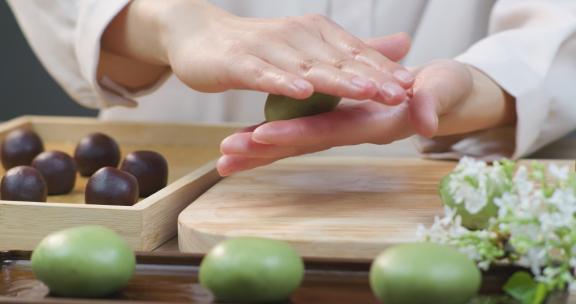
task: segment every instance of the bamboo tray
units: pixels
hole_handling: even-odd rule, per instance
[[[183,303],[213,303],[213,296],[198,284],[197,277],[198,269],[203,255],[189,254],[142,253],[137,255],[137,265],[135,275],[126,288],[113,297],[102,299],[75,299],[50,297],[46,286],[36,279],[30,268],[30,252],[22,251],[0,251],[0,265],[3,275],[0,279],[0,303],[114,303],[128,302],[133,303]],[[377,303],[369,287],[369,276],[370,260],[329,259],[313,259],[309,258],[304,260],[306,269],[304,281],[287,302],[281,304],[314,303],[346,304],[355,303]],[[481,295],[498,295],[501,291],[501,286],[517,268],[507,267],[494,267],[483,275]],[[566,294],[555,294],[548,303],[567,303]]]
[[[160,124],[117,122],[104,122],[89,118],[76,118],[27,116],[12,120],[0,125],[0,141],[10,131],[17,128],[30,128],[37,132],[43,140],[46,150],[61,150],[72,155],[75,146],[81,137],[96,131],[106,133],[118,141],[123,155],[135,150],[155,150],[166,156],[169,166],[169,185],[163,189],[131,206],[84,205],[84,188],[87,178],[78,177],[76,186],[72,194],[48,197],[48,203],[0,201],[0,249],[15,249],[30,250],[48,233],[61,229],[80,225],[97,224],[106,226],[116,231],[136,250],[150,251],[176,235],[178,214],[198,196],[220,179],[215,169],[213,160],[219,153],[218,147],[221,140],[236,128],[232,126],[222,126],[175,124]],[[4,170],[0,168],[0,175],[4,175]]]

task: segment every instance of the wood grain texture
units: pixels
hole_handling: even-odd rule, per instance
[[[220,154],[218,148],[220,140],[237,128],[233,126],[223,126],[168,124],[154,124],[111,122],[104,122],[87,118],[23,117],[0,125],[0,141],[12,129],[22,127],[34,129],[43,139],[47,150],[60,150],[72,155],[76,143],[84,136],[92,132],[103,132],[118,140],[123,155],[136,150],[153,150],[165,155],[169,165],[169,183],[167,187],[131,206],[84,205],[84,188],[88,179],[78,176],[74,191],[68,195],[48,196],[48,203],[0,201],[0,249],[17,249],[26,250],[33,249],[39,240],[52,231],[80,225],[95,224],[103,225],[113,229],[120,233],[135,250],[152,250],[176,235],[177,228],[176,224],[178,213],[210,186],[217,182],[220,178],[215,171],[214,159]],[[0,167],[0,175],[4,172]]]
[[[304,257],[351,258],[373,258],[390,244],[415,241],[417,224],[431,225],[435,216],[442,213],[441,201],[437,193],[437,183],[454,168],[456,162],[412,159],[357,158],[351,157],[330,157],[326,158],[298,158],[282,161],[270,166],[232,176],[222,180],[201,196],[179,215],[179,249],[184,252],[203,253],[222,240],[233,236],[248,235],[274,238],[290,242]]]

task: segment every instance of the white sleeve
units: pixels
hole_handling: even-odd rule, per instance
[[[7,0],[26,38],[40,61],[51,75],[70,96],[82,105],[93,108],[103,108],[115,105],[135,106],[135,102],[108,88],[101,86],[97,79],[97,70],[100,53],[100,42],[101,36],[109,23],[125,6],[130,0]]]
[[[456,157],[467,155],[491,159],[502,157],[517,158],[526,155],[563,136],[576,128],[576,0],[502,0],[497,2],[493,9],[490,22],[490,35],[477,43],[455,60],[474,66],[485,73],[516,99],[517,123],[515,133],[505,129],[494,129],[466,135],[457,140],[440,138],[431,140],[420,140],[421,148],[425,155],[434,157],[441,156]]]

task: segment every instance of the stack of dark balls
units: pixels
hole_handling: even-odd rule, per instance
[[[17,129],[7,135],[1,145],[0,154],[3,166],[7,170],[0,183],[0,195],[2,200],[43,202],[47,201],[47,195],[61,195],[70,193],[75,188],[77,172],[84,177],[89,177],[85,191],[85,203],[90,204],[123,205],[129,206],[136,203],[139,197],[146,197],[156,192],[166,186],[168,177],[168,165],[166,159],[159,153],[152,151],[134,151],[125,156],[118,170],[117,167],[120,161],[120,148],[114,139],[102,133],[96,133],[90,134],[80,140],[75,149],[73,158],[62,151],[44,151],[44,145],[42,140],[34,131],[27,129]]]

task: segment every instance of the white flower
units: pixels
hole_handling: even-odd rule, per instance
[[[508,183],[508,178],[504,169],[500,164],[500,163],[496,162],[492,167],[489,167],[488,174],[489,179],[494,183],[498,185],[503,185]]]
[[[446,226],[451,225],[453,222],[456,215],[456,210],[451,208],[448,206],[444,206],[444,216],[443,218],[439,220],[441,225]]]
[[[461,160],[451,176],[448,188],[451,195],[456,205],[464,203],[466,209],[470,214],[475,214],[481,211],[489,202],[489,191],[488,187],[489,183],[501,183],[505,177],[502,167],[488,167],[485,162],[466,157]]]
[[[556,189],[552,195],[546,202],[552,205],[557,208],[559,213],[563,213],[569,215],[573,215],[576,211],[576,197],[571,189]]]
[[[513,214],[515,209],[518,207],[519,203],[519,198],[517,195],[507,192],[500,197],[495,199],[494,201],[495,205],[499,207],[498,217],[501,218],[505,217],[510,214]]]
[[[574,268],[575,268],[575,272],[576,270],[576,257],[572,257],[571,259],[570,257],[569,264],[570,266]],[[574,248],[572,251],[574,252]]]
[[[567,180],[569,175],[569,170],[570,172],[569,166],[559,166],[555,164],[550,164],[548,167],[548,171],[551,176],[558,180],[563,181]]]
[[[459,163],[455,169],[454,171],[457,172],[462,172],[462,174],[467,175],[474,176],[479,174],[483,172],[487,168],[487,164],[485,162],[473,159],[473,158],[468,157],[464,157],[460,159]]]
[[[554,233],[557,229],[565,227],[568,228],[571,226],[574,221],[572,214],[556,213],[543,213],[539,218],[541,232],[544,234]]]
[[[573,256],[576,255],[576,244],[573,244],[571,248],[571,252]],[[575,260],[576,262],[576,257],[574,258]]]
[[[427,234],[427,230],[425,226],[426,225],[420,224],[417,225],[416,235],[417,239],[423,241],[427,240],[426,239]]]
[[[548,287],[561,288],[567,285],[576,291],[576,244],[574,240],[576,228],[576,193],[568,181],[573,178],[569,167],[550,165],[544,173],[541,165],[533,166],[532,172],[524,166],[518,167],[511,180],[502,166],[497,163],[493,166],[470,158],[463,158],[451,175],[448,189],[455,203],[462,204],[472,214],[478,212],[489,203],[491,187],[495,187],[500,195],[494,198],[494,203],[498,208],[498,214],[490,220],[487,229],[470,231],[461,225],[461,217],[456,213],[457,209],[445,208],[443,217],[436,217],[433,224],[429,228],[419,225],[417,231],[419,238],[455,247],[472,259],[484,270],[492,263],[498,261],[507,261],[502,249],[510,247],[519,256],[515,263],[530,268],[538,281],[545,283]],[[508,247],[502,237],[506,237]],[[571,268],[568,272],[567,265]]]
[[[469,192],[464,200],[466,210],[471,214],[475,214],[481,211],[488,203],[488,197],[485,193],[487,192],[485,191],[481,191],[482,195],[474,195],[473,191],[472,193]]]
[[[537,277],[541,275],[542,273],[542,267],[545,265],[546,261],[546,251],[540,248],[533,248],[529,250],[528,251],[525,255],[528,265],[531,269],[532,273]]]
[[[520,166],[516,172],[516,173],[513,178],[514,185],[516,190],[520,196],[524,196],[528,195],[532,192],[534,188],[534,184],[533,182],[529,180],[528,169],[524,166]]]
[[[576,282],[571,282],[569,285],[569,290],[570,294],[576,293]]]
[[[460,247],[459,250],[462,253],[466,255],[472,260],[478,260],[481,258],[476,248],[472,246],[467,246],[463,247]]]
[[[480,269],[485,271],[489,269],[491,262],[487,260],[483,261],[480,261],[477,265]]]

